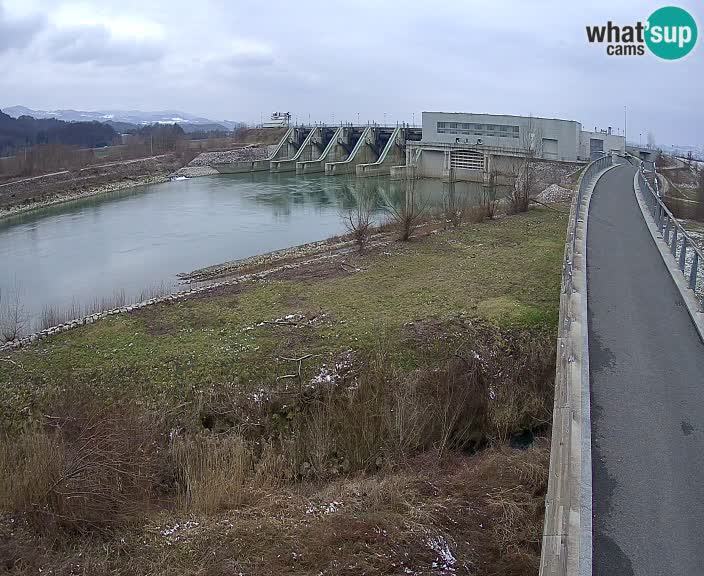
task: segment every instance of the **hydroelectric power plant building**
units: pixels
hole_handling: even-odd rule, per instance
[[[547,161],[582,162],[605,152],[625,150],[625,139],[611,130],[585,131],[579,121],[521,116],[438,112],[422,112],[422,129],[402,124],[394,126],[340,124],[336,126],[317,124],[313,126],[283,124],[287,130],[280,142],[272,149],[267,157],[224,164],[212,164],[221,173],[237,173],[257,171],[292,172],[298,174],[321,173],[328,175],[352,174],[359,177],[385,175],[401,178],[411,175],[430,178],[446,178],[450,175],[459,180],[484,181],[490,173],[515,177],[516,167],[526,155]]]
[[[589,161],[593,156],[612,151],[625,152],[625,138],[612,132],[611,128],[599,131],[586,131],[578,121],[535,117],[465,113],[422,112],[422,139],[407,148],[407,163],[416,165],[418,174],[425,177],[445,178],[452,167],[457,177],[471,177],[471,173],[486,173],[496,168],[499,172],[514,159],[530,154],[539,159],[569,162]]]

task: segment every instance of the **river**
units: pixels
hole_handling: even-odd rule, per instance
[[[328,238],[346,231],[342,216],[354,203],[361,191],[371,189],[386,199],[398,197],[402,184],[385,178],[361,179],[350,177],[301,176],[261,173],[210,176],[143,186],[51,206],[0,220],[0,288],[4,307],[18,302],[21,307],[26,331],[38,330],[50,310],[73,316],[114,302],[120,304],[138,301],[153,292],[174,291],[185,288],[178,280],[177,274],[203,267]],[[422,180],[417,186],[418,196],[427,199],[430,206],[438,207],[442,204],[443,184],[436,180]],[[457,191],[477,202],[482,192],[479,184],[458,183]]]

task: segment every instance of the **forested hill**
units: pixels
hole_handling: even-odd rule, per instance
[[[29,116],[21,116],[16,119],[0,111],[0,156],[12,155],[18,150],[40,144],[61,144],[78,146],[82,148],[94,148],[113,144],[117,136],[117,132],[109,125],[95,121],[89,122],[66,122],[54,119],[36,119]]]

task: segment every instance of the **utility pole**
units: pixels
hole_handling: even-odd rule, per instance
[[[627,142],[627,109],[625,104],[624,106],[624,143],[626,146]]]

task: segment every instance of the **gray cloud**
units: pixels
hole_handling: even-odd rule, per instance
[[[594,0],[581,6],[579,13],[565,9],[564,0],[503,0],[499,2],[406,0],[402,3],[373,0],[336,0],[332,10],[330,0],[270,0],[264,4],[250,0],[200,0],[197,11],[189,0],[2,0],[7,8],[0,16],[0,65],[3,71],[1,105],[23,104],[33,108],[127,109],[178,109],[209,117],[257,122],[275,110],[288,110],[300,120],[355,120],[420,121],[420,111],[428,109],[540,115],[575,119],[588,126],[623,128],[623,106],[628,106],[628,134],[653,131],[660,143],[702,143],[704,115],[699,109],[704,86],[704,31],[699,29],[699,46],[682,61],[669,62],[653,57],[608,57],[604,47],[588,44],[584,26],[605,24],[609,19],[622,25],[645,19],[658,5],[655,0]],[[37,35],[24,19],[19,27],[15,15],[45,14],[48,24]],[[702,24],[701,0],[678,0]],[[29,48],[2,55],[3,46],[25,47],[30,42],[20,29],[37,37]],[[129,67],[129,74],[115,74],[118,66]]]
[[[152,41],[142,41],[134,39],[114,38],[105,27],[99,25],[78,27],[54,32],[50,40],[50,46],[52,57],[56,60],[68,63],[94,63],[106,66],[126,66],[159,60],[163,55],[164,51],[162,46]]]
[[[45,24],[44,16],[38,15],[28,18],[16,19],[9,19],[2,4],[0,2],[0,54],[13,49],[22,49],[29,45]]]

